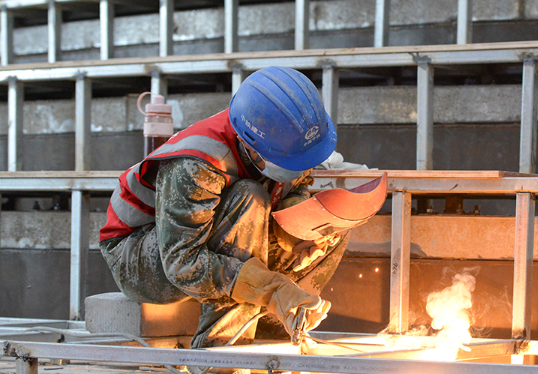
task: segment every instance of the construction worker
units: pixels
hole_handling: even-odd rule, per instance
[[[286,234],[271,217],[270,212],[287,207],[309,198],[308,185],[312,183],[311,169],[325,160],[334,151],[337,134],[314,84],[300,72],[288,68],[270,67],[251,74],[242,84],[232,99],[228,109],[178,132],[163,145],[137,164],[122,174],[108,208],[108,221],[100,232],[100,248],[118,286],[125,295],[136,301],[152,303],[171,303],[190,296],[201,302],[201,315],[198,329],[191,343],[192,348],[222,346],[262,307],[275,314],[289,334],[295,313],[299,305],[309,310],[306,330],[316,327],[326,316],[331,304],[318,296],[336,269],[347,243],[345,235],[333,234],[314,241],[304,241]],[[255,328],[250,328],[245,335],[246,342],[254,338]]]

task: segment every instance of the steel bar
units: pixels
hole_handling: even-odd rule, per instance
[[[166,77],[161,72],[155,71],[151,73],[151,93],[155,95],[161,95],[166,97],[168,94],[168,81]]]
[[[515,239],[514,262],[514,280],[512,318],[512,338],[530,340],[531,326],[531,315],[532,277],[533,255],[534,233],[535,199],[533,195],[529,193],[518,193],[516,200],[516,222]]]
[[[339,69],[332,64],[323,64],[322,83],[322,95],[325,108],[330,117],[335,125],[336,126],[338,122],[338,103],[339,81]]]
[[[309,6],[310,0],[295,0],[295,50],[305,50],[309,49]]]
[[[90,168],[91,151],[90,147],[91,135],[91,101],[92,97],[91,84],[91,80],[83,75],[78,75],[76,82],[75,105],[76,117],[75,122],[75,170],[80,171],[89,170]]]
[[[61,60],[61,37],[62,15],[61,11],[60,6],[55,0],[49,0],[48,5],[48,62],[53,63]]]
[[[524,59],[523,65],[522,98],[521,114],[519,171],[526,173],[534,173],[536,170],[536,141],[537,133],[536,129],[537,113],[536,107],[537,101],[537,88],[538,84],[536,74],[536,62],[535,58],[529,57]]]
[[[389,35],[390,6],[391,0],[376,0],[375,20],[374,41],[374,47],[383,47],[388,45]]]
[[[1,223],[2,211],[2,195],[0,192],[0,221]],[[2,248],[2,242],[1,229],[0,231],[0,248]],[[0,227],[1,228],[1,224]]]
[[[457,44],[468,44],[472,43],[472,0],[458,0],[457,26]]]
[[[425,61],[419,61],[417,71],[417,136],[416,159],[416,166],[417,170],[429,170],[433,169],[433,75],[434,69],[432,65]]]
[[[242,66],[238,65],[232,68],[232,96],[236,93],[246,76],[246,73]]]
[[[238,51],[238,22],[239,4],[239,0],[225,0],[224,3],[225,26],[224,41],[224,53],[232,53]]]
[[[400,333],[408,330],[409,296],[409,284],[410,250],[411,243],[410,238],[411,216],[411,193],[400,191],[394,191],[392,198],[392,223],[391,246],[391,267],[390,290],[390,308],[389,331],[392,333]]]
[[[381,50],[386,52],[373,52],[377,49],[358,49],[261,52],[239,53],[228,56],[221,54],[186,56],[170,56],[165,61],[152,58],[143,58],[110,60],[102,63],[93,60],[90,64],[86,62],[74,62],[69,66],[61,65],[57,66],[43,65],[31,68],[25,68],[20,65],[8,70],[0,69],[0,82],[6,82],[12,75],[23,81],[43,80],[74,79],[83,71],[89,78],[148,76],[149,65],[165,74],[232,72],[231,63],[242,65],[246,71],[253,71],[265,67],[278,65],[299,69],[319,69],[320,59],[333,61],[340,69],[345,68],[403,66],[416,66],[416,54],[426,54],[432,64],[519,63],[523,54],[538,54],[537,44],[527,43],[530,47],[520,48],[504,48],[492,50],[483,50],[477,47],[471,50],[436,51],[435,45],[429,48],[409,47],[388,47]]]
[[[14,21],[13,16],[10,10],[3,4],[0,8],[0,42],[1,54],[0,52],[1,64],[3,66],[7,66],[13,62],[13,27]]]
[[[173,365],[190,365],[235,368],[245,368],[262,370],[301,371],[335,373],[406,373],[423,374],[435,372],[437,374],[474,374],[537,373],[537,368],[533,366],[514,366],[507,364],[445,362],[368,358],[336,357],[261,353],[244,353],[236,352],[232,354],[220,351],[126,347],[103,346],[50,343],[26,343],[8,341],[3,343],[5,355],[20,357],[52,358],[86,360],[106,362],[121,362],[140,363],[160,365],[168,364]]]
[[[89,247],[89,232],[90,228],[89,221],[89,209],[90,195],[86,192],[78,190],[73,190],[71,198],[71,261],[70,267],[71,271],[70,278],[70,319],[77,320],[84,320],[84,302],[86,295],[86,283],[87,267]]]
[[[168,56],[173,54],[173,34],[174,30],[173,23],[174,0],[160,0],[160,6],[159,10],[160,16],[160,35],[159,52],[159,56],[163,57]]]
[[[100,56],[101,60],[107,60],[113,58],[114,52],[114,5],[112,0],[100,0],[100,44],[101,42],[100,51]]]
[[[23,165],[22,148],[23,126],[23,112],[24,90],[23,83],[18,80],[14,77],[11,77],[8,82],[9,83],[8,90],[8,171],[18,171],[22,169]]]

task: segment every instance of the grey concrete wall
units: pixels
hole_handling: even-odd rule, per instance
[[[369,28],[373,28],[375,15],[375,0],[333,0],[331,1],[312,1],[310,7],[310,31],[316,33]],[[239,35],[244,38],[292,33],[294,29],[294,3],[280,3],[242,6],[239,10]],[[457,13],[457,0],[393,0],[391,9],[390,24],[395,27],[432,24],[453,23]],[[174,43],[183,44],[198,40],[221,39],[224,34],[224,15],[223,8],[206,9],[175,12],[174,17],[175,31],[173,37]],[[473,21],[479,21],[538,20],[538,0],[474,0],[473,5]],[[115,18],[114,44],[119,47],[138,45],[158,44],[159,34],[159,14],[148,14],[143,15]],[[86,20],[66,23],[62,27],[62,50],[67,52],[80,50],[83,54],[100,47],[99,20]],[[45,55],[47,50],[47,33],[46,26],[17,28],[14,33],[14,50],[16,55],[26,56]],[[391,45],[405,45],[406,37],[391,38]],[[203,48],[195,53],[216,52],[222,51],[222,44],[204,52]],[[360,43],[345,46],[366,46],[367,44]],[[248,45],[241,45],[246,50],[251,50]],[[256,43],[251,43],[250,47],[256,48]],[[275,49],[268,45],[265,50]],[[147,50],[140,55],[149,55]],[[325,47],[335,47],[328,43]]]

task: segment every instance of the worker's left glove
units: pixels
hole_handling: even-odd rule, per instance
[[[307,267],[320,257],[324,256],[326,253],[328,248],[337,244],[340,240],[340,234],[332,234],[313,241],[302,241],[293,247],[292,252],[298,256],[293,265],[293,271],[297,272]]]
[[[237,277],[231,296],[236,301],[240,303],[247,302],[259,306],[265,306],[269,312],[274,313],[290,335],[292,334],[294,318],[298,307],[302,307],[308,310],[306,328],[307,331],[316,327],[325,319],[330,308],[330,302],[322,300],[318,295],[308,293],[283,274],[271,271],[257,258],[252,258],[244,263]]]

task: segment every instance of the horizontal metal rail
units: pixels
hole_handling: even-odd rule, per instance
[[[342,357],[299,355],[264,353],[247,353],[203,350],[168,349],[150,348],[89,345],[77,345],[53,343],[3,341],[4,355],[20,358],[46,358],[76,360],[87,360],[105,362],[139,363],[161,365],[165,364],[174,365],[188,365],[267,370],[301,371],[335,373],[365,373],[369,372],[384,373],[411,373],[418,374],[434,372],[440,374],[448,373],[473,374],[538,373],[538,367],[522,365],[422,361],[416,360]]]

